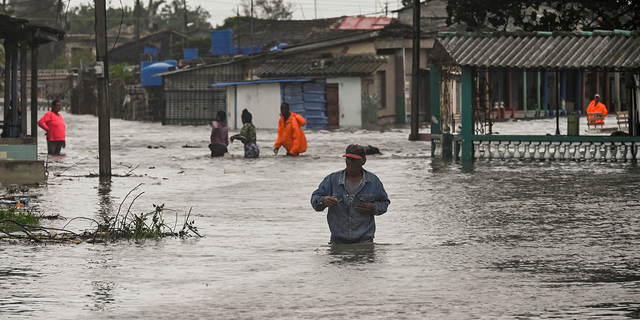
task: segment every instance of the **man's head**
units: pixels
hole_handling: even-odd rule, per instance
[[[343,157],[358,159],[365,159],[366,157],[366,152],[364,147],[360,145],[354,144],[353,145],[349,145],[346,149],[346,151]]]
[[[346,149],[346,153],[342,156],[345,157],[346,169],[348,174],[356,174],[361,172],[363,166],[366,162],[366,153],[364,147],[359,145],[349,145]]]
[[[594,99],[594,100],[599,101],[601,100],[601,98],[599,94],[595,94]]]
[[[281,110],[281,114],[286,117],[288,117],[290,115],[290,111],[288,103],[284,102],[286,103],[282,103],[280,108]]]

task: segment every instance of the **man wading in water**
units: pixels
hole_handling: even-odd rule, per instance
[[[311,204],[315,211],[321,212],[328,207],[327,219],[331,233],[331,243],[339,244],[372,242],[374,238],[375,224],[374,216],[384,214],[387,210],[390,201],[382,183],[376,175],[363,169],[363,166],[366,162],[366,153],[364,147],[357,145],[349,145],[346,150],[345,158],[346,168],[328,175],[320,184],[317,190],[312,193]]]

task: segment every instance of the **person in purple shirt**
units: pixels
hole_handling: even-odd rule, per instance
[[[213,122],[213,127],[211,132],[209,148],[211,151],[211,157],[220,157],[225,155],[228,151],[227,147],[229,143],[228,130],[224,123],[226,119],[226,111],[218,111]]]

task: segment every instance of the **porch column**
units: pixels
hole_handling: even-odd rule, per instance
[[[527,93],[527,73],[525,68],[523,71],[523,91],[522,93],[524,117],[527,118]]]
[[[535,117],[540,117],[541,103],[541,73],[542,72],[538,71],[536,73],[537,78],[536,85],[536,90],[537,102],[536,113]]]
[[[549,115],[548,110],[548,75],[547,71],[543,71],[542,74],[541,90],[542,92],[542,103],[543,109],[541,106],[541,109],[545,110],[545,115],[547,116]]]
[[[580,115],[582,110],[582,103],[583,105],[582,98],[582,70],[581,72],[580,70],[576,72],[576,86],[575,84],[576,90],[575,105],[574,109],[574,113],[578,115]]]
[[[5,41],[4,45],[5,51],[5,63],[4,84],[5,82],[4,91],[4,104],[3,113],[4,111],[3,119],[5,127],[4,130],[9,131],[10,120],[11,116],[8,112],[11,98],[11,72],[9,72],[12,60],[12,56],[11,43]]]
[[[26,41],[20,42],[20,55],[19,59],[20,69],[20,94],[21,100],[19,106],[19,111],[21,114],[20,123],[16,123],[20,126],[20,137],[23,138],[27,136],[27,95],[27,79],[28,45]],[[18,106],[17,102],[15,106]]]
[[[473,71],[472,67],[466,66],[461,67],[461,102],[462,142],[462,161],[468,161],[473,160],[473,145],[472,141],[473,131],[473,110],[472,106],[473,98]]]
[[[430,85],[431,119],[431,127],[430,125],[431,134],[442,134],[441,127],[440,99],[440,78],[439,69],[437,65],[431,65],[430,70]]]
[[[38,79],[38,46],[32,43],[31,54],[31,120],[31,135],[34,140],[37,144],[38,130],[37,122],[38,120],[38,85],[37,87]],[[81,73],[82,69],[78,72]]]
[[[16,42],[11,48],[12,52],[12,62],[10,67],[11,77],[11,99],[13,103],[12,108],[11,125],[14,125],[10,130],[10,137],[15,138],[19,137],[18,133],[18,129],[20,125],[18,121],[18,87],[18,77],[19,55],[19,48]],[[5,69],[6,71],[6,64]]]
[[[560,105],[560,113],[563,113],[563,109],[566,116],[566,90],[567,86],[566,79],[566,71],[561,71],[560,95],[561,100]]]

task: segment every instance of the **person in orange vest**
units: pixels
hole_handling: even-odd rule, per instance
[[[594,113],[602,113],[602,117],[606,117],[608,113],[608,111],[605,105],[601,102],[600,101],[600,96],[599,94],[595,94],[594,99],[590,103],[587,108],[587,114]],[[597,120],[596,122],[600,124],[604,124],[604,120]],[[589,118],[592,118],[594,116],[589,115]]]
[[[65,137],[66,131],[66,126],[63,117],[60,113],[62,106],[61,101],[57,100],[53,100],[51,108],[51,111],[47,112],[37,123],[42,129],[46,131],[48,155],[60,155],[61,149],[66,147],[66,141]]]
[[[307,142],[305,134],[301,127],[305,125],[306,123],[305,119],[300,115],[296,113],[290,112],[288,103],[281,103],[281,115],[278,126],[278,138],[274,145],[274,154],[278,155],[279,147],[284,146],[287,151],[287,156],[297,156],[301,153],[305,152],[307,148]]]

